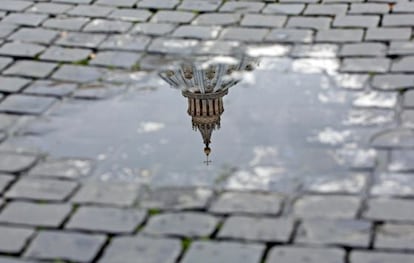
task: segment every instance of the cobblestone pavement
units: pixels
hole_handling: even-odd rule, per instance
[[[0,263],[47,262],[152,263],[200,263],[223,262],[252,263],[303,263],[307,262],[346,263],[414,263],[414,194],[414,130],[414,46],[412,30],[414,23],[414,2],[395,0],[282,0],[278,1],[172,0],[0,0],[0,143],[0,214]],[[330,63],[342,74],[369,80],[364,88],[398,94],[398,104],[394,106],[398,125],[373,138],[372,145],[379,151],[376,167],[365,172],[370,175],[365,179],[357,178],[353,181],[331,182],[310,186],[290,195],[274,193],[218,191],[200,188],[177,188],[149,189],[125,183],[84,182],[78,179],[90,174],[94,161],[77,159],[60,159],[14,147],[7,143],[22,121],[46,114],[66,98],[82,93],[82,85],[102,80],[110,72],[154,69],[163,62],[163,54],[229,54],[245,43],[259,55],[272,55],[303,62]],[[272,48],[256,49],[265,45]]]

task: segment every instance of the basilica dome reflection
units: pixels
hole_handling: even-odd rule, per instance
[[[221,123],[221,117],[224,111],[223,97],[227,95],[231,87],[233,87],[240,81],[241,73],[245,71],[253,71],[257,65],[257,60],[249,57],[244,57],[237,59],[232,58],[230,61],[210,61],[202,59],[183,63],[174,70],[167,70],[160,73],[160,77],[168,83],[173,88],[181,90],[184,97],[187,98],[188,108],[187,113],[191,116],[192,126],[195,131],[200,131],[205,146],[204,151],[206,158],[205,164],[210,164],[209,156],[212,150],[210,146],[212,138],[213,131],[220,129]]]

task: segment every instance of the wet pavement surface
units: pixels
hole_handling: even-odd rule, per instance
[[[87,262],[120,263],[208,263],[212,262],[281,263],[325,262],[340,263],[414,263],[414,176],[414,137],[413,48],[412,35],[414,4],[405,0],[365,1],[361,0],[287,1],[153,0],[0,0],[0,263],[54,262],[81,263]]]

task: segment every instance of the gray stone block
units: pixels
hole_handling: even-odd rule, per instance
[[[173,9],[181,2],[178,0],[140,0],[137,5],[139,8],[156,9]]]
[[[14,60],[12,58],[6,57],[0,57],[0,71],[4,69],[11,64]]]
[[[220,13],[207,13],[205,14],[200,14],[193,22],[193,24],[198,25],[218,25],[216,26],[234,25],[238,23],[241,19],[241,15],[240,14],[228,13],[218,14]]]
[[[16,77],[2,77],[4,76],[0,77],[0,91],[3,92],[11,93],[15,93],[19,92],[30,83],[30,80],[28,79]]]
[[[31,6],[32,4],[33,6],[33,2],[18,0],[2,0],[2,5],[0,6],[0,10],[9,11],[22,11]]]
[[[396,72],[414,72],[414,56],[405,56],[407,57],[403,57],[394,61],[392,66],[391,71]]]
[[[97,53],[96,57],[91,60],[89,64],[93,65],[123,68],[131,68],[136,65],[138,61],[141,57],[141,54],[133,52],[117,51],[102,51],[98,53]]]
[[[51,74],[58,66],[59,65],[55,63],[27,60],[20,60],[16,62],[6,70],[3,73],[7,75],[14,75],[26,77],[41,78],[45,78]]]
[[[414,256],[409,254],[391,253],[372,251],[355,251],[351,252],[350,257],[352,263],[370,263],[383,262],[402,263],[413,262],[414,260]]]
[[[266,36],[265,40],[267,41],[271,41],[271,42],[275,41],[283,43],[308,43],[312,42],[313,38],[313,34],[312,30],[302,29],[274,29]]]
[[[183,0],[181,4],[179,5],[177,9],[182,10],[190,11],[207,12],[211,12],[215,11],[221,6],[222,2],[222,0]]]
[[[271,3],[267,5],[266,6],[262,12],[266,14],[275,14],[294,15],[298,15],[302,13],[305,8],[305,4],[298,3],[288,4],[282,3],[284,4],[276,3]]]
[[[74,261],[85,262],[92,262],[92,261],[98,253],[103,245],[106,239],[104,235],[93,234],[73,233],[49,230],[51,231],[40,231],[32,242],[25,254],[26,257],[44,260],[53,260],[57,259]]]
[[[270,250],[269,254],[266,261],[268,263],[315,263],[319,262],[340,263],[344,263],[345,251],[339,248],[306,248],[302,247],[282,246],[277,246]]]
[[[374,247],[378,249],[391,249],[410,250],[414,249],[414,225],[385,224],[378,227],[376,232],[376,236],[375,240]]]
[[[148,51],[153,52],[159,53],[178,54],[192,54],[196,48],[199,44],[199,41],[192,39],[174,39],[162,38],[158,38],[154,40],[153,40],[149,47],[148,46]]]
[[[220,12],[241,13],[257,13],[261,11],[264,8],[265,4],[260,2],[256,2],[238,1],[226,1],[221,7],[219,10]]]
[[[41,179],[29,178],[21,179],[17,182],[6,192],[5,197],[12,199],[28,199],[32,200],[53,201],[63,201],[69,197],[75,190],[78,184],[74,182],[63,181],[59,180]]]
[[[73,5],[60,3],[54,3],[40,2],[35,4],[28,9],[29,12],[38,13],[48,14],[57,15],[64,13],[70,9],[73,8]]]
[[[50,108],[53,104],[58,101],[54,98],[44,97],[25,95],[9,95],[5,100],[0,103],[0,111],[12,113],[25,114],[35,115],[39,115],[43,113]]]
[[[143,231],[145,233],[151,235],[155,235],[159,236],[164,235],[183,236],[188,237],[207,237],[211,235],[215,229],[218,223],[218,219],[210,215],[201,213],[193,212],[185,212],[183,213],[172,213],[156,215],[151,217],[148,222]]]
[[[75,16],[94,17],[105,17],[109,15],[114,9],[110,7],[101,6],[95,5],[79,5],[74,8],[68,11],[67,14]]]
[[[388,72],[389,69],[391,64],[391,60],[386,58],[345,58],[342,63],[341,70],[341,71],[346,72],[369,72],[384,73]]]
[[[56,44],[65,46],[74,47],[78,47],[95,48],[101,44],[105,39],[107,35],[101,34],[81,33],[73,32],[69,32],[71,33],[64,34],[61,38],[56,41]]]
[[[348,16],[336,16],[333,23],[333,27],[343,27],[356,28],[360,27],[365,28],[375,27],[378,26],[380,20],[380,16],[357,15],[350,15]]]
[[[414,42],[406,41],[392,41],[390,44],[389,48],[388,53],[392,55],[410,55],[414,54]]]
[[[21,28],[10,36],[8,39],[16,41],[28,42],[45,44],[49,44],[58,36],[58,32],[57,31],[41,28]]]
[[[27,94],[46,95],[60,97],[66,96],[71,94],[77,87],[77,85],[75,84],[56,82],[44,80],[40,80],[36,81],[24,90],[23,93]]]
[[[216,201],[210,206],[210,211],[214,213],[233,214],[245,213],[248,214],[270,214],[275,215],[279,213],[281,209],[283,199],[281,196],[273,194],[260,194],[244,192],[227,192],[220,195]]]
[[[340,52],[339,53],[340,56],[353,56],[357,57],[372,56],[385,56],[387,51],[387,47],[385,44],[381,43],[356,43],[352,44],[347,44],[343,45]]]
[[[350,14],[384,14],[389,12],[389,7],[387,3],[352,3],[349,11],[347,12]]]
[[[237,216],[230,216],[225,222],[218,234],[218,238],[242,239],[241,240],[265,242],[288,242],[293,231],[294,221],[288,218],[253,217]]]
[[[185,255],[181,263],[191,263],[195,262],[199,263],[222,262],[233,262],[254,263],[258,263],[262,256],[264,249],[264,245],[250,244],[246,244],[230,242],[222,242],[200,241],[195,241],[191,246],[189,250]]]
[[[139,23],[131,30],[131,34],[139,34],[148,35],[161,36],[166,35],[170,33],[176,28],[176,24],[166,23]]]
[[[247,14],[243,16],[243,20],[241,22],[241,26],[260,27],[266,27],[279,28],[283,27],[288,17],[280,15],[279,16],[273,15],[252,14]]]
[[[90,19],[85,17],[60,17],[56,18],[51,18],[47,20],[43,23],[43,27],[61,30],[68,30],[72,31],[79,30],[90,21]],[[66,35],[67,33],[63,34]]]
[[[20,13],[11,13],[4,18],[3,17],[2,22],[13,24],[28,26],[39,26],[42,22],[48,18],[48,16],[43,14]]]
[[[330,28],[331,23],[332,19],[327,17],[302,17],[296,16],[298,17],[290,17],[287,23],[286,27],[291,28],[302,28],[315,29],[317,30],[322,29],[326,29]]]
[[[102,69],[92,67],[73,65],[63,65],[53,74],[52,79],[63,81],[67,81],[81,83],[88,83],[96,81],[100,79],[106,72]],[[1,108],[1,103],[0,106]]]
[[[72,209],[71,205],[65,204],[49,204],[31,203],[25,202],[15,201],[13,202],[9,202],[0,214],[0,222],[5,223],[26,225],[44,227],[59,227],[69,215]]]
[[[414,19],[412,15],[413,14],[391,14],[387,15],[384,15],[382,21],[382,25],[385,26],[404,27],[410,26],[408,27],[414,26]]]
[[[326,30],[319,30],[316,36],[316,41],[319,42],[333,42],[337,43],[352,42],[358,42],[362,41],[363,36],[364,32],[362,29],[330,29]]]
[[[328,4],[322,3],[324,4],[308,4],[304,13],[306,15],[310,15],[327,16],[325,15],[334,16],[339,16],[343,15],[347,12],[348,8],[347,4],[342,3],[334,4]]]
[[[365,40],[374,40],[378,41],[389,40],[406,40],[410,39],[412,31],[408,28],[368,28],[367,32],[366,33]]]
[[[26,228],[22,228],[7,226],[0,226],[0,252],[4,253],[13,254],[17,254],[21,252],[29,241],[29,239],[33,236],[34,232],[32,229]],[[0,262],[3,262],[1,258],[0,257]]]
[[[36,162],[38,158],[36,156],[20,154],[15,153],[11,153],[3,152],[5,153],[0,153],[0,172],[13,173],[21,172],[26,170],[33,166],[35,162]]]
[[[213,194],[214,193],[210,190],[196,187],[192,188],[177,188],[158,188],[153,190],[147,191],[142,194],[139,199],[140,206],[146,208],[151,208],[167,210],[173,210],[196,209],[204,209],[207,205]]]
[[[92,52],[92,51],[88,49],[72,48],[68,48],[55,46],[51,46],[39,57],[43,60],[46,60],[64,62],[75,62],[83,60],[88,59]]]
[[[220,33],[221,29],[220,27],[206,26],[186,25],[184,25],[177,28],[172,35],[172,36],[177,37],[189,38],[202,39],[216,39]]]
[[[161,262],[166,263],[175,263],[181,251],[181,244],[179,240],[169,239],[156,239],[138,236],[139,237],[117,237],[113,238],[109,246],[105,251],[102,257],[98,262],[101,263],[117,263],[121,262],[126,263],[157,263]]]
[[[414,208],[414,204],[410,200],[394,199],[380,198],[375,199],[371,199],[368,201],[367,208],[363,215],[366,219],[381,221],[414,221],[414,215],[412,212]]]
[[[304,221],[303,221],[299,228],[295,241],[299,243],[333,245],[340,245],[354,247],[368,247],[370,241],[371,223],[364,221],[340,219],[309,219]]]
[[[43,51],[45,50],[45,47],[40,45],[35,44],[23,43],[15,42],[11,42],[3,45],[0,49],[0,54],[3,55],[21,57],[30,57],[34,58],[35,57]]]
[[[98,33],[124,33],[128,31],[132,26],[133,25],[131,22],[121,21],[117,21],[102,19],[94,19],[83,28],[84,33],[85,32]]]
[[[345,218],[352,219],[356,216],[361,204],[361,200],[357,197],[349,196],[304,196],[295,202],[294,209],[294,215],[301,218]]]
[[[99,5],[115,6],[118,7],[132,7],[136,4],[138,0],[97,0],[95,3]]]
[[[228,27],[223,30],[221,35],[220,38],[226,40],[235,40],[251,42],[261,42],[269,32],[267,29],[259,28],[253,28],[233,27]]]
[[[143,210],[114,208],[104,207],[83,206],[79,208],[66,225],[66,229],[73,229],[94,232],[100,232],[116,234],[125,233],[133,233],[141,223],[145,220],[146,214]]]
[[[152,12],[149,11],[144,9],[116,9],[115,11],[111,13],[108,17],[109,18],[126,21],[135,22],[143,22],[148,21],[148,19],[152,16]]]
[[[72,198],[72,202],[83,204],[98,204],[103,205],[126,206],[132,206],[135,202],[138,195],[138,191],[139,187],[135,185],[126,183],[116,183],[94,182],[88,182],[83,185],[76,195]]]
[[[191,12],[181,11],[176,11],[160,10],[162,11],[158,11],[152,18],[151,21],[157,23],[188,23],[192,21],[195,16],[195,14]]]
[[[99,47],[99,49],[117,50],[134,51],[144,51],[149,44],[151,40],[151,38],[147,36],[141,35],[137,35],[139,36],[123,34],[121,35],[112,35],[107,38]]]
[[[414,163],[412,162],[414,155],[414,151],[410,150],[393,150],[390,157],[391,159],[388,169],[393,172],[409,172],[414,170]]]
[[[92,161],[85,160],[81,159],[49,159],[45,161],[38,164],[33,168],[29,171],[29,176],[50,178],[73,179],[77,180],[88,176],[91,172],[94,166]]]

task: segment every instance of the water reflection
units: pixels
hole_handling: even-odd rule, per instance
[[[342,77],[328,69],[305,69],[282,58],[263,58],[259,60],[245,56],[239,58],[219,57],[181,58],[152,74],[141,72],[115,72],[103,77],[104,83],[85,86],[90,87],[97,86],[115,88],[122,87],[123,92],[109,98],[94,101],[84,100],[79,95],[65,102],[42,121],[37,121],[27,127],[14,141],[19,143],[35,145],[53,156],[93,158],[99,160],[94,177],[104,180],[131,180],[158,186],[192,185],[205,186],[217,186],[235,189],[254,189],[284,191],[296,188],[310,177],[326,183],[332,189],[335,176],[341,177],[347,185],[352,185],[343,177],[351,169],[366,171],[374,166],[375,154],[369,143],[373,134],[393,124],[394,118],[393,108],[396,94],[374,92],[357,83],[355,78],[345,86],[338,84]],[[306,63],[307,67],[316,67],[317,63]],[[92,95],[94,89],[88,89],[88,98]]]
[[[223,97],[227,95],[229,89],[237,84],[240,80],[236,73],[241,73],[244,71],[253,71],[257,63],[255,59],[244,56],[240,59],[225,63],[217,63],[206,61],[190,61],[182,63],[176,70],[167,70],[159,74],[162,79],[171,85],[171,87],[182,90],[182,95],[187,98],[188,108],[187,112],[191,117],[192,126],[193,130],[200,132],[205,145],[204,152],[206,156],[205,164],[208,165],[212,162],[209,158],[211,151],[210,145],[213,131],[220,129],[221,123],[221,116],[224,111]]]

